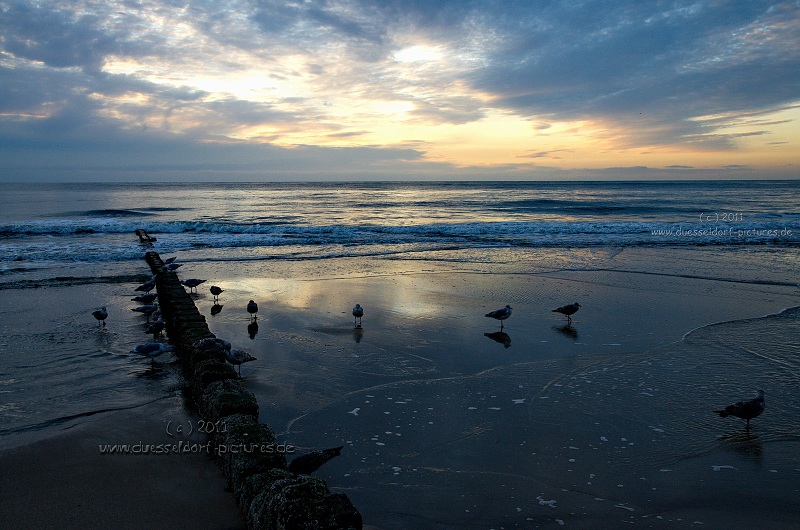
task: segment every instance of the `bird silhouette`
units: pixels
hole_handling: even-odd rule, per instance
[[[557,312],[563,314],[567,316],[569,322],[571,323],[571,315],[575,314],[578,310],[581,307],[579,303],[575,302],[575,303],[567,305],[562,306],[552,310],[552,312]]]
[[[193,278],[191,279],[183,280],[179,283],[190,288],[190,292],[198,286],[208,280]]]
[[[98,320],[99,324],[101,324],[104,328],[105,324],[105,321],[108,316],[108,314],[106,306],[104,306],[92,312],[93,317]]]
[[[512,312],[512,308],[510,305],[506,305],[505,307],[488,313],[484,316],[499,320],[501,324],[501,331],[503,328],[503,321],[507,319],[511,316]]]
[[[227,361],[233,365],[238,366],[239,372],[240,377],[241,375],[241,365],[246,362],[257,360],[257,359],[244,350],[236,349],[225,349],[224,353]]]
[[[155,288],[157,275],[154,275],[152,278],[143,284],[135,288],[135,291],[146,292],[148,293]]]
[[[224,290],[217,286],[210,286],[210,291],[213,296],[214,302],[218,301],[219,296]]]
[[[132,311],[141,313],[146,315],[148,322],[152,314],[158,310],[158,303],[153,303],[155,304],[150,304],[139,306],[135,308],[131,308]]]
[[[145,304],[150,304],[156,300],[158,296],[156,293],[149,293],[137,296],[130,300],[135,301]]]
[[[723,417],[733,416],[747,420],[746,427],[749,429],[750,420],[760,415],[765,410],[764,390],[758,390],[756,397],[746,401],[740,401],[730,405],[721,410],[712,411]]]
[[[247,311],[251,316],[251,320],[255,320],[257,317],[256,315],[258,311],[258,307],[257,303],[253,300],[250,300],[247,305]]]
[[[174,351],[173,346],[159,342],[153,342],[137,345],[132,351],[132,353],[136,353],[150,358],[153,363],[155,358],[166,352],[170,352]]]
[[[147,333],[153,334],[154,340],[161,335],[165,327],[165,323],[163,319],[160,318],[155,320],[148,326]]]
[[[353,309],[352,313],[354,317],[354,325],[357,327],[361,327],[361,320],[364,313],[363,309],[360,304],[356,304]]]

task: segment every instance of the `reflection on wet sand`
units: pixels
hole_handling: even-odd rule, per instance
[[[762,467],[764,454],[763,447],[759,439],[758,435],[753,434],[749,431],[738,431],[724,434],[718,438],[723,448],[734,452],[750,460],[755,464]]]
[[[511,340],[510,336],[506,333],[502,331],[498,331],[496,332],[488,333],[484,333],[484,337],[485,336],[501,344],[506,348],[510,348],[511,344]]]
[[[247,331],[248,335],[251,340],[254,340],[258,332],[259,328],[258,323],[254,320],[249,323],[247,327]]]
[[[223,305],[216,303],[211,307],[211,308],[210,312],[212,316],[217,315],[222,311]]]
[[[562,326],[553,326],[553,330],[564,335],[573,339],[578,339],[578,333],[576,329],[569,323]]]
[[[161,380],[167,378],[171,372],[163,367],[163,363],[157,361],[153,361],[143,370],[138,370],[133,372],[134,376],[154,380]]]

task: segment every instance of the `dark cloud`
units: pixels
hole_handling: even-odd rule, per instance
[[[497,95],[496,104],[532,116],[547,117],[553,120],[596,119],[622,122],[636,120],[642,125],[630,143],[649,144],[692,143],[719,123],[695,123],[692,118],[709,115],[779,107],[800,98],[800,49],[790,43],[797,42],[799,16],[797,3],[779,4],[761,1],[737,3],[701,2],[552,2],[544,6],[524,4],[497,14],[496,27],[504,33],[486,66],[473,73],[473,86]],[[764,46],[754,40],[768,37],[774,45]]]
[[[103,22],[93,15],[77,15],[72,11],[30,6],[22,3],[13,3],[2,11],[3,49],[18,57],[40,62],[46,65],[60,68],[75,67],[98,69],[107,54],[118,48],[115,37],[105,33],[101,28]]]

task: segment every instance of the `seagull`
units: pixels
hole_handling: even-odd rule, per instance
[[[160,336],[165,326],[165,323],[163,319],[159,318],[151,323],[148,328],[147,333],[152,333],[155,339]]]
[[[149,294],[140,295],[133,298],[130,300],[139,302],[143,304],[150,304],[156,300],[158,296],[156,293],[147,293]]]
[[[288,465],[288,471],[297,474],[310,474],[318,469],[328,461],[335,457],[340,455],[344,445],[339,447],[331,448],[320,451],[318,450],[294,458]]]
[[[228,341],[214,337],[209,337],[200,340],[194,343],[193,347],[202,352],[216,357],[220,360],[226,356],[225,352],[230,351],[232,347],[231,343]]]
[[[579,303],[575,302],[576,303],[563,306],[552,310],[552,312],[556,312],[561,313],[567,316],[569,322],[571,322],[571,315],[575,314],[578,310],[581,307]]]
[[[190,291],[206,281],[206,280],[199,279],[193,278],[195,279],[191,279],[183,280],[179,283],[190,288]]]
[[[511,316],[512,312],[512,308],[510,305],[506,305],[504,308],[489,312],[484,316],[500,320],[501,324],[501,331],[503,328],[503,321]]]
[[[184,264],[176,263],[169,263],[161,267],[161,271],[167,272],[168,271],[174,271],[181,267]]]
[[[506,348],[510,348],[511,344],[511,340],[509,335],[502,331],[497,331],[492,333],[484,333],[484,337],[485,336],[501,344]]]
[[[177,256],[172,256],[174,257],[167,258],[164,262],[165,265],[169,265],[176,261],[177,260]]]
[[[356,304],[353,309],[352,313],[354,317],[354,325],[357,327],[361,327],[361,317],[362,319],[364,313],[363,308],[359,305],[361,304]],[[356,323],[357,320],[357,325]]]
[[[250,312],[251,318],[251,320],[255,320],[257,317],[256,318],[256,314],[258,311],[258,306],[256,302],[252,300],[250,300],[247,305],[247,310],[249,314]]]
[[[159,342],[153,342],[137,345],[130,353],[136,353],[148,357],[152,360],[157,357],[166,352],[170,352],[174,351],[173,346]]]
[[[241,364],[252,361],[257,360],[257,359],[244,350],[236,349],[224,349],[225,359],[233,365],[238,366],[239,372],[240,377],[241,375]]]
[[[737,402],[728,406],[721,410],[712,411],[722,417],[735,416],[747,420],[747,429],[749,430],[750,419],[754,418],[760,415],[765,410],[764,390],[757,390],[757,396],[749,400]]]
[[[224,290],[217,286],[210,286],[210,291],[214,298],[214,301],[217,301],[219,296]]]
[[[151,314],[158,310],[158,303],[145,305],[130,309],[133,311],[142,313],[147,316],[148,322]]]
[[[136,288],[135,291],[139,291],[150,292],[156,285],[156,276],[154,275],[151,279]]]
[[[106,306],[104,306],[92,312],[92,315],[97,319],[99,323],[101,323],[104,328],[105,325],[105,321],[108,316],[108,312],[107,311]]]

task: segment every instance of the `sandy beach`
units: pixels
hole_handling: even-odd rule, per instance
[[[557,269],[527,274],[471,269],[443,260],[331,260],[323,271],[318,264],[197,262],[184,265],[191,273],[223,288],[218,309],[206,287],[193,297],[213,332],[259,359],[241,366],[245,385],[260,400],[262,421],[271,425],[281,440],[302,450],[345,445],[344,453],[317,472],[332,490],[348,494],[370,529],[453,528],[587,528],[628,523],[657,528],[792,527],[800,513],[795,455],[798,448],[798,311],[777,312],[800,303],[797,288],[765,273],[763,282],[747,282],[706,274],[715,267],[677,251],[656,261],[644,251],[608,260],[596,270]],[[190,422],[179,397],[180,379],[166,356],[153,372],[147,361],[126,354],[129,342],[143,332],[141,316],[127,310],[130,285],[104,284],[88,287],[94,299],[112,299],[114,311],[105,332],[88,315],[85,285],[14,290],[14,300],[36,300],[31,307],[4,302],[5,334],[50,344],[62,332],[61,347],[90,353],[91,372],[126,380],[143,396],[94,406],[121,410],[84,416],[4,437],[9,447],[1,454],[4,527],[80,528],[240,528],[244,525],[220,471],[207,454],[101,455],[99,444],[174,443],[165,424]],[[710,410],[747,396],[759,386],[767,390],[767,410],[746,434],[741,420],[717,418]],[[514,311],[500,335],[499,323],[483,314],[509,303]],[[576,301],[582,306],[570,325],[551,308]],[[350,308],[357,302],[365,308],[362,328],[355,328]],[[50,321],[37,322],[33,316],[38,306],[54,307]],[[260,307],[255,327],[244,307],[253,298]]]
[[[3,514],[2,527],[10,529],[37,528],[208,528],[233,530],[246,528],[232,495],[226,489],[226,481],[206,449],[204,435],[177,433],[178,428],[187,433],[191,425],[198,426],[198,417],[188,414],[180,398],[166,398],[155,402],[127,410],[96,415],[66,427],[62,433],[34,443],[7,451],[0,455],[0,510]],[[146,453],[149,446],[160,448],[179,446],[178,452],[167,454]],[[130,445],[128,453],[114,452],[113,446]]]

